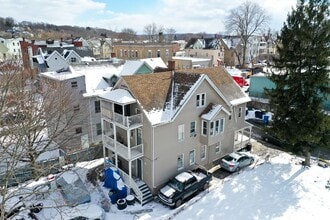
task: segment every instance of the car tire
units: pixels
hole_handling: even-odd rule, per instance
[[[209,186],[208,182],[207,184],[206,182],[201,189],[202,191],[207,190],[207,189]]]
[[[176,201],[175,206],[176,208],[180,206],[181,206],[182,202],[182,200],[180,199]]]

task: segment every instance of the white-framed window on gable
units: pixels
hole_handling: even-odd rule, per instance
[[[204,93],[200,93],[202,94],[197,94],[196,97],[196,107],[204,107],[206,102],[206,94]]]
[[[202,145],[204,146],[201,146],[201,161],[205,160],[206,158],[206,145]]]
[[[183,169],[184,165],[184,154],[180,154],[177,159],[177,167],[178,171]]]
[[[194,121],[190,123],[190,137],[195,137],[196,135],[196,121]]]
[[[203,119],[202,124],[202,135],[206,136],[208,131],[208,127],[207,129],[208,124],[206,120],[205,122]]]
[[[216,154],[220,154],[221,150],[221,142],[218,142],[215,147],[215,152]]]
[[[225,128],[225,118],[221,118],[220,121],[220,132],[223,133]]]
[[[220,130],[219,132],[220,122],[221,121],[217,120],[215,122],[215,135],[219,134]]]
[[[184,140],[184,124],[182,124],[178,126],[178,141],[180,142]]]
[[[152,56],[152,51],[150,50],[148,50],[148,58],[151,58]]]
[[[194,165],[195,163],[195,150],[193,150],[189,152],[189,163],[190,165]]]
[[[210,122],[210,136],[214,136],[215,128],[215,122],[211,121],[213,122]]]
[[[241,117],[242,113],[242,108],[241,106],[238,110],[238,117]]]

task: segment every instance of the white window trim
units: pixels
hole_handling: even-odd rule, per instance
[[[202,145],[201,148],[201,161],[204,161],[206,158],[207,153],[207,149],[206,145]],[[202,149],[206,150],[205,151],[204,157],[202,157]]]
[[[208,124],[210,124],[209,127],[209,132],[210,136],[214,136],[215,134],[215,121],[212,121]],[[213,124],[213,128],[212,126]]]
[[[225,129],[225,118],[221,118],[219,121],[219,124],[220,128],[219,126],[220,129],[219,130],[221,134],[224,133]],[[221,121],[223,121],[223,126],[221,126]]]
[[[208,125],[207,121],[203,120],[202,119],[201,128],[201,132],[202,136],[207,136],[208,132]],[[206,132],[204,135],[203,131],[204,133],[204,126],[203,128],[204,125],[204,121],[206,124]]]
[[[190,124],[190,132],[189,130],[190,134],[190,137],[196,137],[197,131],[196,133],[197,126],[197,122],[196,121],[191,121]],[[191,129],[191,124],[194,122],[194,131],[192,134]]]
[[[185,134],[185,131],[184,124],[180,124],[182,125],[178,125],[178,142],[180,142],[184,141],[185,137],[184,138]],[[180,129],[181,127],[182,129],[183,130]]]
[[[215,147],[215,154],[220,154],[221,150],[221,140],[220,143],[219,141]],[[217,149],[218,147],[219,151],[217,151]]]
[[[184,154],[183,153],[179,155],[178,154],[177,161],[177,170],[179,171],[183,169],[184,167]],[[178,159],[181,155],[182,157],[182,166],[180,167],[178,167]]]
[[[190,151],[189,152],[189,165],[194,165],[196,162],[196,153],[195,149]],[[191,156],[190,158],[192,151],[193,153],[193,163],[191,160]]]
[[[196,107],[199,108],[204,107],[206,104],[206,93],[199,93],[201,94],[197,94],[196,97]],[[199,97],[199,101],[197,101],[197,97]],[[204,95],[204,101],[201,100],[203,100],[202,98]]]

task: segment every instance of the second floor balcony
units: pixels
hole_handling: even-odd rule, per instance
[[[143,156],[143,144],[140,144],[132,146],[128,146],[124,143],[122,143],[114,138],[113,136],[103,135],[103,142],[104,146],[114,152],[116,152],[122,157],[127,160],[134,160]]]

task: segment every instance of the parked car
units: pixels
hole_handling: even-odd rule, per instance
[[[244,152],[234,152],[230,154],[221,159],[220,165],[221,167],[222,168],[230,172],[235,172],[242,168],[250,165],[254,163],[254,158],[250,153]]]
[[[284,146],[284,142],[285,141],[281,140],[274,135],[273,135],[266,131],[267,132],[262,133],[261,136],[262,139],[267,142],[277,146],[279,147],[283,147]]]
[[[179,174],[169,181],[158,193],[158,197],[162,203],[172,208],[179,207],[182,203],[185,200],[199,191],[207,189],[212,178],[212,175],[206,170],[202,168],[197,168],[197,169],[190,171],[183,172]]]

